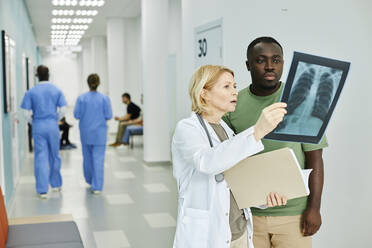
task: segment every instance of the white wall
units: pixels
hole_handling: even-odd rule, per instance
[[[142,108],[141,99],[141,95],[143,91],[142,79],[141,50],[141,17],[135,18],[125,18],[125,52],[126,50],[124,73],[125,86],[122,93],[126,92],[130,93],[132,101],[138,105]]]
[[[246,88],[251,80],[249,72],[245,69],[245,57],[246,49],[250,41],[259,36],[273,36],[284,46],[285,65],[282,80],[285,80],[293,52],[298,51],[344,60],[351,61],[351,68],[342,94],[327,131],[330,146],[324,150],[325,180],[322,207],[323,224],[319,232],[315,235],[313,247],[321,248],[336,247],[371,247],[372,243],[369,237],[372,213],[369,209],[372,204],[372,165],[370,140],[372,139],[372,99],[370,95],[372,91],[372,85],[369,78],[372,37],[370,26],[372,19],[370,15],[372,8],[372,2],[364,0],[350,1],[346,0],[334,1],[293,1],[289,0],[281,1],[238,0],[234,1],[220,0],[212,1],[182,0],[183,69],[181,85],[177,85],[178,119],[188,116],[190,109],[190,103],[187,93],[188,81],[194,69],[193,33],[195,27],[223,17],[223,50],[224,64],[234,70],[239,89]]]
[[[69,106],[73,106],[79,94],[81,85],[82,84],[80,75],[78,59],[76,55],[70,54],[63,55],[59,54],[54,55],[50,54],[43,57],[43,64],[49,67],[50,73],[50,81],[59,87],[65,95],[67,102]]]
[[[92,65],[92,71],[89,73],[96,73],[99,75],[100,79],[100,85],[98,89],[101,93],[108,95],[108,86],[107,65],[107,56],[106,37],[104,36],[95,36],[90,38],[91,43]],[[85,82],[87,82],[87,80],[85,77]]]
[[[168,0],[169,11],[168,18],[169,19],[168,34],[168,54],[167,77],[167,96],[169,103],[170,108],[169,109],[170,114],[169,118],[170,136],[172,136],[174,130],[176,125],[177,119],[178,105],[173,103],[177,103],[177,95],[178,85],[182,84],[182,4],[181,0]]]
[[[113,108],[113,112],[115,116],[123,116],[126,112],[126,106],[122,104],[121,95],[125,92],[131,93],[132,101],[137,104],[142,108],[141,101],[141,95],[143,91],[142,87],[141,42],[141,17],[136,18],[110,18],[107,22],[107,44],[108,90]],[[110,132],[116,132],[117,128],[117,123],[114,121],[109,121]]]
[[[125,47],[125,38],[124,27],[125,23],[123,18],[111,18],[107,20],[107,48],[108,62],[109,96],[111,100],[114,116],[121,116],[125,114],[125,110],[123,105],[121,102],[121,97],[125,84],[124,80],[125,76],[125,58],[126,54]],[[116,125],[112,125],[114,121],[111,121],[111,124],[109,124],[109,130],[113,131]]]
[[[167,70],[168,48],[168,0],[159,0],[155,2],[151,0],[142,0],[141,3],[142,55],[144,106],[144,160],[148,162],[170,161],[169,113],[169,105],[166,92],[167,88]]]
[[[78,54],[79,58],[78,59],[79,63],[80,77],[81,82],[79,86],[79,93],[81,94],[89,90],[89,88],[86,82],[88,76],[93,70],[92,56],[91,47],[91,43],[90,39],[85,39],[81,41],[82,51]]]

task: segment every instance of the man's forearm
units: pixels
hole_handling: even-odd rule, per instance
[[[310,194],[308,200],[308,208],[310,208],[316,210],[320,210],[321,204],[321,199],[324,180],[324,169],[322,155],[322,151],[321,149],[319,150],[312,151],[308,152],[305,152],[306,162],[306,168],[309,169],[313,169],[310,175],[309,180],[309,184]]]
[[[120,121],[125,121],[130,120],[131,115],[130,114],[126,114],[126,115],[120,118]]]

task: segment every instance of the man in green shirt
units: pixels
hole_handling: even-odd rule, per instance
[[[263,152],[267,152],[286,147],[292,148],[302,168],[313,169],[309,179],[310,196],[289,200],[286,206],[263,209],[252,208],[254,229],[254,243],[256,248],[307,248],[312,246],[311,236],[317,232],[321,224],[320,206],[324,175],[323,170],[322,148],[329,146],[325,137],[318,145],[290,142],[285,142],[263,139],[262,142],[265,148]],[[246,66],[251,75],[252,80],[252,84],[239,92],[237,106],[234,112],[229,113],[224,117],[224,121],[237,133],[238,133],[255,124],[263,108],[267,107],[271,104],[279,101],[284,85],[280,80],[283,69],[283,50],[280,44],[274,39],[270,37],[260,37],[251,42],[247,50],[247,57]]]

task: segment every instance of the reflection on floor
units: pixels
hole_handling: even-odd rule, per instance
[[[146,164],[142,159],[143,150],[141,146],[140,137],[136,137],[138,145],[131,149],[123,146],[118,148],[107,148],[105,166],[105,183],[103,193],[99,195],[92,195],[89,190],[89,186],[84,181],[82,171],[82,163],[81,146],[78,144],[78,149],[61,151],[63,184],[62,192],[50,192],[46,200],[38,198],[35,191],[35,180],[33,176],[33,157],[31,153],[23,168],[21,179],[16,188],[16,192],[10,210],[10,217],[20,217],[42,215],[51,215],[63,213],[71,213],[77,223],[86,248],[115,248],[128,247],[143,248],[147,247],[160,248],[167,248],[172,246],[177,214],[177,194],[176,183],[172,176],[172,169],[170,163]]]

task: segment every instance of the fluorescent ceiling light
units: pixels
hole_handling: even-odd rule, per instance
[[[68,34],[69,31],[65,30],[52,30],[51,33],[53,35],[55,35]]]
[[[76,1],[78,0],[53,0],[52,3],[55,6],[76,6],[78,2]]]
[[[84,30],[88,29],[88,25],[71,25],[71,29],[75,29]]]
[[[88,6],[86,7],[93,6],[93,7],[96,6],[101,7],[102,6],[106,3],[105,2],[104,0],[80,0],[79,5],[82,6]]]
[[[62,15],[60,16],[65,15],[70,15],[70,16],[74,14],[74,10],[59,10],[55,9],[53,10],[52,11],[52,15]]]
[[[52,24],[51,29],[56,30],[66,30],[70,28],[70,26],[68,25],[53,25]]]
[[[52,21],[52,23],[71,23],[71,18],[53,18]]]
[[[73,21],[73,23],[82,23],[87,24],[85,23],[90,23],[92,22],[92,18],[74,18]]]

